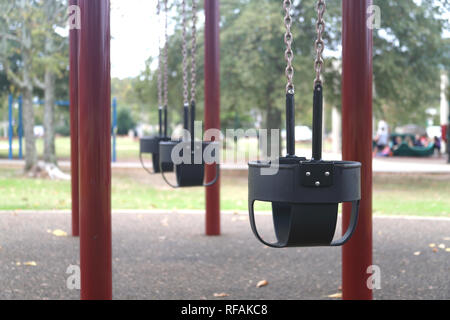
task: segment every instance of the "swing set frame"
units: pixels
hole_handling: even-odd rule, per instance
[[[81,29],[70,29],[70,100],[71,108],[72,220],[73,226],[80,226],[81,299],[112,299],[111,218],[111,131],[110,60],[110,0],[95,1],[87,0],[70,0],[70,4],[80,7]],[[343,15],[342,52],[342,127],[343,159],[361,162],[361,196],[359,222],[351,240],[342,247],[342,277],[343,299],[372,299],[372,291],[367,284],[368,271],[372,264],[372,53],[372,30],[367,27],[367,22],[370,17],[367,8],[372,5],[372,0],[342,0]],[[205,111],[205,131],[211,128],[220,129],[220,83],[219,0],[204,0],[205,24]],[[209,236],[220,235],[220,177],[214,185],[206,187],[205,233]],[[351,206],[343,205],[343,231],[350,224]],[[205,172],[206,181],[212,181],[216,175],[216,165],[206,165]]]

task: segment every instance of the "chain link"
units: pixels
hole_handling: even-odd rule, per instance
[[[182,31],[182,57],[183,57],[182,61],[183,83],[183,101],[184,105],[188,105],[189,103],[188,82],[188,63],[187,40],[187,21],[186,4],[186,0],[182,0],[182,22],[183,26]]]
[[[196,0],[192,0],[192,23],[193,23],[192,27],[191,60],[191,101],[195,102],[196,98],[196,76],[197,78],[196,72],[197,64],[196,66],[197,52],[197,31],[196,27],[197,19],[197,7]]]
[[[326,10],[326,5],[325,0],[318,0],[316,10],[317,8],[318,19],[316,25],[317,38],[315,42],[316,59],[314,64],[315,68],[316,76],[314,83],[315,87],[318,84],[322,84],[321,75],[322,70],[324,62],[322,56],[324,49],[324,42],[322,38],[323,33],[325,29],[325,23],[323,17]]]
[[[197,19],[197,5],[195,0],[192,0],[192,27],[191,52],[191,69],[190,67],[191,77],[190,82],[191,88],[190,93],[191,97],[191,101],[195,101],[196,95],[196,74],[197,42],[197,31],[196,27]],[[186,0],[182,0],[182,14],[183,20],[182,43],[183,67],[183,77],[184,99],[184,104],[187,105],[189,104],[189,94],[188,65],[187,30],[187,19],[186,4]]]
[[[164,0],[165,20],[164,26],[164,30],[165,38],[163,63],[164,65],[164,106],[167,107],[168,105],[168,0]]]
[[[292,20],[291,13],[290,13],[292,5],[292,0],[283,0],[283,8],[285,11],[284,24],[285,22],[286,31],[284,37],[284,41],[286,46],[285,57],[287,65],[285,71],[286,77],[287,79],[286,92],[292,94],[294,93],[294,86],[293,82],[294,70],[292,63],[294,56],[292,49],[293,36],[291,32]]]

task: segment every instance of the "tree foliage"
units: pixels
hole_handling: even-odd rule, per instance
[[[56,28],[64,25],[67,0],[44,1],[40,0],[0,0],[0,72],[5,73],[9,83],[8,91],[16,95],[22,94],[24,107],[23,118],[26,150],[25,157],[26,163],[25,167],[27,171],[35,168],[37,161],[37,155],[33,131],[36,115],[33,100],[35,94],[40,95],[43,91],[45,98],[45,104],[43,116],[43,121],[45,129],[44,160],[50,162],[56,162],[54,143],[53,112],[55,97],[62,85],[55,83],[59,79],[67,78],[68,54],[67,39],[61,36],[56,32]],[[64,90],[67,92],[67,85]]]
[[[373,0],[381,9],[381,28],[374,31],[374,113],[377,119],[385,118],[393,125],[411,123],[425,124],[425,109],[439,106],[439,71],[449,66],[448,48],[442,38],[443,30],[450,28],[448,22],[441,15],[443,10],[450,10],[449,0],[429,1],[420,1]],[[221,97],[222,126],[231,128],[236,121],[236,114],[244,126],[253,127],[258,118],[263,120],[261,126],[269,128],[283,126],[285,75],[284,44],[283,40],[284,32],[282,2],[271,0],[222,0],[221,5]],[[297,116],[297,123],[310,125],[312,118],[312,93],[314,74],[313,68],[316,12],[314,0],[294,1],[293,15],[294,57]],[[324,74],[325,98],[326,103],[340,108],[341,100],[340,52],[342,20],[341,1],[327,1],[325,42],[326,46]],[[181,26],[177,17],[175,33],[169,38],[169,66],[170,70],[169,97],[175,121],[181,113],[182,88],[181,81]],[[138,96],[156,107],[156,72],[148,68],[137,87]],[[198,70],[199,78],[203,75],[202,29],[201,27]],[[197,90],[201,92],[202,79]]]
[[[127,135],[129,131],[135,129],[136,124],[133,118],[129,109],[125,108],[121,108],[118,112],[117,119],[117,130],[118,135]]]

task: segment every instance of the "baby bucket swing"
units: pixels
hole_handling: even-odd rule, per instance
[[[175,167],[176,184],[170,182],[165,175],[163,170],[161,172],[162,176],[166,183],[173,188],[203,186],[207,187],[215,184],[218,179],[219,173],[219,166],[216,162],[216,174],[214,179],[210,182],[204,183],[205,169],[206,164],[203,155],[208,150],[214,160],[219,151],[219,146],[218,142],[202,141],[195,141],[196,81],[196,54],[197,50],[196,15],[197,11],[196,0],[192,1],[192,20],[191,67],[191,98],[189,104],[188,75],[187,25],[186,0],[182,0],[183,30],[183,46],[182,50],[183,58],[183,103],[184,101],[183,112],[184,134],[182,140],[174,141],[161,141],[159,144],[159,159],[161,167],[171,164]],[[174,154],[183,161],[174,163],[173,158]]]
[[[291,6],[291,0],[283,0],[283,7],[286,14],[284,20],[286,28],[285,40],[286,48],[285,56],[287,63],[286,73],[287,79],[286,96],[287,156],[278,158],[277,173],[273,175],[263,175],[261,171],[274,164],[270,162],[250,162],[248,178],[249,188],[249,213],[251,228],[257,239],[266,245],[275,248],[317,246],[340,246],[350,239],[357,225],[359,204],[361,198],[360,183],[360,163],[347,161],[322,161],[322,129],[323,89],[321,77],[323,62],[322,55],[324,48],[322,37],[325,26],[323,18],[326,7],[324,0],[318,0],[317,6],[318,18],[316,27],[317,37],[315,44],[316,57],[315,64],[316,78],[314,82],[312,160],[295,156],[295,132],[293,68],[292,64],[293,54],[291,47],[293,39],[291,31],[292,18],[290,14]],[[255,201],[271,202],[274,227],[277,241],[273,243],[265,241],[260,235],[256,225],[254,207]],[[333,241],[336,228],[339,203],[348,202],[352,204],[350,223],[348,228],[341,239]]]
[[[159,106],[158,110],[159,122],[159,133],[155,136],[144,137],[140,139],[140,152],[139,156],[142,167],[150,174],[162,172],[172,172],[174,168],[172,163],[165,163],[160,166],[160,162],[159,145],[161,141],[169,141],[170,139],[167,132],[167,114],[168,96],[167,53],[168,48],[167,47],[167,1],[165,1],[165,28],[164,26],[165,34],[165,43],[163,51],[160,45],[159,48],[158,84],[158,102]],[[153,173],[145,166],[142,155],[144,154],[152,154]],[[161,8],[161,4],[158,0],[157,9],[157,13],[160,17]],[[163,85],[162,81],[163,75],[163,68],[164,70],[164,103],[163,100]]]

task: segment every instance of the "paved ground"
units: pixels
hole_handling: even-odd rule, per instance
[[[328,299],[329,295],[337,293],[340,283],[340,249],[333,248],[269,249],[260,244],[253,238],[246,215],[224,214],[222,220],[223,237],[203,237],[204,216],[199,214],[163,213],[113,213],[113,264],[114,298],[119,299],[216,299],[213,293],[227,293],[229,299]],[[70,237],[58,237],[49,232],[58,229],[70,231],[70,215],[62,213],[0,213],[0,299],[78,299],[80,292],[66,288],[66,270],[69,265],[79,264],[78,239]],[[376,290],[375,299],[450,299],[450,252],[440,249],[436,253],[429,247],[430,243],[450,245],[450,219],[374,218],[374,263],[381,268],[381,290]],[[269,232],[271,216],[262,215],[257,218],[264,232]],[[267,287],[256,288],[257,282],[264,279],[270,283]],[[24,265],[27,262],[36,262],[35,266]]]

